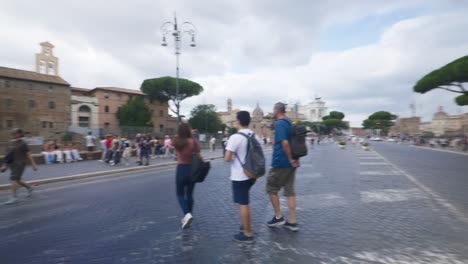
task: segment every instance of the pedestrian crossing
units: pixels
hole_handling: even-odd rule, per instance
[[[387,189],[371,191],[364,191],[360,193],[361,197],[361,202],[366,203],[392,202],[399,202],[411,200],[423,199],[427,198],[422,191],[416,188],[410,189]]]
[[[373,187],[376,189],[368,189],[358,190],[354,195],[350,194],[344,194],[337,192],[332,192],[316,194],[297,195],[298,203],[302,206],[296,210],[322,209],[336,207],[344,207],[352,205],[358,199],[361,204],[386,203],[390,203],[421,200],[430,198],[423,190],[409,186],[409,188],[400,188],[394,185],[386,186],[383,182],[381,187],[379,183]],[[393,181],[388,177],[405,176],[399,171],[398,171],[389,163],[377,153],[373,151],[367,151],[359,150],[355,153],[358,169],[355,173],[358,178],[363,177],[367,180],[373,176],[385,178],[387,183]],[[312,181],[328,177],[323,173],[315,172],[311,172],[307,178]],[[306,165],[302,168],[314,167],[312,164]],[[281,199],[285,206],[286,199]],[[287,209],[286,205],[283,209]],[[310,201],[314,201],[312,204]]]

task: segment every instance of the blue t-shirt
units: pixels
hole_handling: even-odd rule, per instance
[[[284,119],[280,119],[275,122],[275,139],[273,153],[272,168],[290,168],[292,167],[286,154],[283,149],[282,144],[281,146],[281,141],[290,139],[291,127],[292,122],[289,118],[285,117]]]

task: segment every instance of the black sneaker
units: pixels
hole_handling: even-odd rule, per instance
[[[254,238],[253,236],[249,237],[245,236],[243,233],[235,234],[233,240],[237,242],[242,243],[251,244],[255,242]]]
[[[239,229],[241,233],[242,232],[244,231],[243,225],[240,225]]]
[[[286,222],[284,225],[284,227],[290,230],[291,231],[295,232],[299,231],[299,228],[297,223],[291,224],[293,223]]]
[[[279,220],[275,215],[272,220],[266,223],[270,227],[276,227],[284,225],[286,223],[284,219],[284,217],[279,218]]]

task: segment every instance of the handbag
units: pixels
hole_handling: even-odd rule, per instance
[[[202,157],[197,153],[195,153],[196,146],[194,140],[194,144],[193,149],[194,151],[192,155],[191,174],[190,176],[192,182],[203,182],[207,176],[211,167],[211,166],[210,162],[206,161],[204,161]]]

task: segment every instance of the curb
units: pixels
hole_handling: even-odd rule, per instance
[[[454,151],[448,150],[437,149],[425,147],[410,145],[410,147],[416,148],[429,150],[443,152],[447,153],[451,153],[455,154],[464,155],[468,156],[468,153]]]
[[[29,184],[36,185],[40,185],[61,182],[75,180],[90,178],[107,175],[111,174],[115,174],[128,172],[141,171],[150,169],[159,168],[170,167],[178,164],[175,162],[169,162],[165,163],[146,166],[129,168],[120,169],[89,173],[73,175],[69,176],[58,177],[46,179],[31,181],[26,182]],[[206,158],[203,160],[210,161],[216,160],[224,158],[222,156],[216,156],[214,157]],[[0,185],[0,190],[7,190],[11,188],[9,184],[4,185]]]

